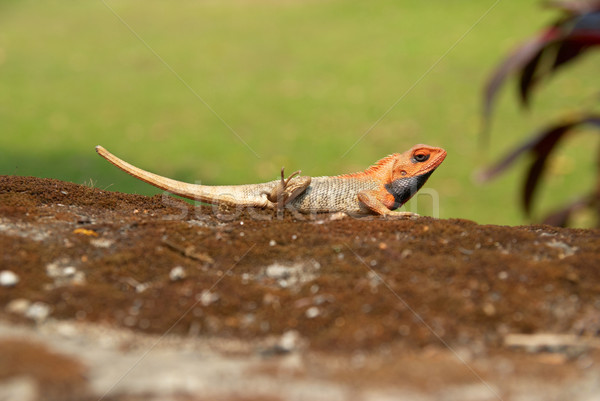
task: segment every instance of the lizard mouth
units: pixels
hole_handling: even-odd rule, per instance
[[[435,169],[434,168],[423,174],[411,177],[400,178],[393,181],[389,184],[385,185],[386,190],[394,197],[394,204],[392,210],[399,207],[405,203],[424,185]],[[442,156],[441,160],[443,160]]]
[[[425,180],[429,177],[434,170],[444,161],[447,154],[447,152],[440,149],[440,152],[432,159],[426,164],[421,167],[417,173],[416,176],[425,175],[429,173],[429,174]]]

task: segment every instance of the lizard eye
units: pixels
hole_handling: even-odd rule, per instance
[[[424,162],[429,159],[430,155],[429,154],[425,154],[419,153],[417,155],[416,153],[413,157],[414,162]]]

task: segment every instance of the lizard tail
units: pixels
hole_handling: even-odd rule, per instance
[[[101,146],[96,146],[97,153],[112,164],[134,177],[154,186],[180,196],[190,199],[212,204],[220,204],[239,205],[240,194],[243,198],[248,196],[248,193],[238,194],[239,191],[248,192],[243,190],[242,186],[210,186],[195,184],[191,184],[161,176],[144,170],[128,163],[114,155]],[[254,199],[253,206],[260,206],[255,203],[258,201]],[[267,202],[265,197],[265,207]]]

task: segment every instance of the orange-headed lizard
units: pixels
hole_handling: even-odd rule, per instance
[[[341,212],[351,215],[410,216],[414,213],[395,211],[417,192],[446,157],[446,151],[440,148],[426,145],[416,145],[406,152],[389,155],[362,172],[335,176],[316,177],[300,176],[299,171],[284,180],[284,173],[282,168],[280,180],[257,184],[222,186],[210,186],[185,183],[151,173],[134,166],[118,158],[99,145],[95,148],[98,154],[114,165],[131,175],[154,186],[183,197],[211,204],[224,204],[239,207],[248,207],[280,210],[284,207],[303,213],[334,213]]]

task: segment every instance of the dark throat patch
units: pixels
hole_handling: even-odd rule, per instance
[[[385,185],[386,190],[393,195],[395,203],[392,210],[398,208],[409,200],[426,182],[433,172],[433,170],[424,174],[417,176],[400,178],[393,181],[389,184]]]

